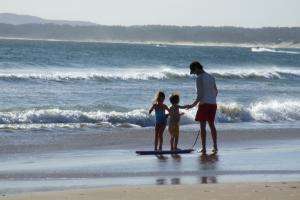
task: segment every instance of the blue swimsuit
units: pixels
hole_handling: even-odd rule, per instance
[[[155,109],[156,124],[160,124],[165,125],[167,124],[167,120],[166,116],[165,111],[164,109]]]

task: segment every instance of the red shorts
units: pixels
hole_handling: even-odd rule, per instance
[[[196,115],[195,120],[200,122],[203,121],[214,122],[217,108],[217,105],[215,104],[205,104],[207,103],[199,105],[198,110]]]

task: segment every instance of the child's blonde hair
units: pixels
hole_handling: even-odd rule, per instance
[[[165,93],[162,91],[158,91],[155,96],[153,103],[153,104],[157,103],[159,98],[162,98],[164,101],[165,97]]]

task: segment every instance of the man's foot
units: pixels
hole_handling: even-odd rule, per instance
[[[213,154],[217,154],[218,153],[218,149],[216,148],[215,147],[212,151]]]
[[[202,153],[202,155],[206,155],[206,149],[202,149],[201,148],[200,153]]]

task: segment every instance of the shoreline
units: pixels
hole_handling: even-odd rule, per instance
[[[15,193],[44,191],[83,188],[100,188],[130,186],[180,185],[197,185],[205,183],[258,182],[300,181],[300,174],[299,146],[300,142],[299,129],[259,130],[224,130],[219,133],[219,151],[218,155],[201,156],[197,150],[200,145],[199,140],[194,153],[185,155],[147,156],[137,156],[134,151],[152,149],[153,135],[153,129],[143,130],[137,129],[131,130],[121,128],[119,132],[100,132],[96,130],[92,132],[66,133],[40,132],[28,133],[8,134],[0,135],[0,160],[1,164],[0,171],[0,193],[10,194]],[[181,133],[180,148],[189,148],[196,136],[193,132],[187,130]],[[208,134],[208,153],[211,153],[211,141],[210,134]],[[165,138],[164,149],[169,148],[167,132]],[[20,137],[20,143],[16,142],[15,137]]]
[[[177,185],[167,186],[140,186],[130,187],[126,186],[122,187],[115,187],[92,189],[79,189],[45,192],[32,192],[14,195],[1,194],[0,199],[13,200],[22,200],[29,199],[34,200],[45,199],[43,200],[52,199],[73,199],[71,200],[87,199],[91,200],[100,198],[107,200],[117,199],[130,200],[136,200],[145,199],[149,200],[166,199],[170,199],[175,200],[180,199],[198,200],[199,198],[209,200],[217,199],[226,200],[238,199],[243,200],[262,199],[283,200],[281,199],[290,200],[298,200],[300,197],[300,182],[265,182],[263,183],[236,183],[214,184]]]
[[[61,135],[59,129],[57,132],[44,132],[43,130],[30,132],[23,130],[13,133],[13,132],[0,135],[0,155],[5,154],[55,152],[70,150],[82,150],[86,149],[93,150],[123,150],[146,149],[152,150],[153,146],[153,137],[154,127],[150,128],[121,128],[104,131],[99,129],[87,130],[68,131]],[[219,145],[226,147],[241,147],[244,145],[251,147],[263,144],[267,141],[269,141],[265,144],[274,145],[270,142],[300,140],[300,128],[281,128],[273,129],[268,128],[264,129],[230,129],[218,130]],[[187,148],[192,145],[198,131],[198,126],[180,130],[180,146]],[[169,143],[168,141],[169,135],[167,130],[165,130],[164,137],[164,142],[163,149],[169,149]],[[24,140],[19,144],[15,142],[15,136],[21,136]],[[208,131],[208,148],[211,143],[210,138],[210,134]],[[37,143],[32,143],[32,138],[36,139]],[[201,142],[198,140],[196,147],[197,149]]]
[[[300,44],[294,44],[286,42],[277,44],[271,43],[261,44],[263,43],[228,43],[224,42],[220,43],[208,42],[179,42],[181,41],[175,42],[153,41],[147,41],[143,42],[135,41],[114,41],[96,40],[92,40],[88,39],[84,40],[76,40],[54,39],[42,39],[34,38],[2,37],[0,35],[0,40],[10,40],[37,41],[58,42],[66,42],[87,43],[94,43],[115,44],[128,44],[151,45],[155,45],[159,47],[166,45],[171,46],[185,46],[206,47],[227,47],[248,48],[260,47],[271,48],[279,48],[296,49],[300,49]]]

